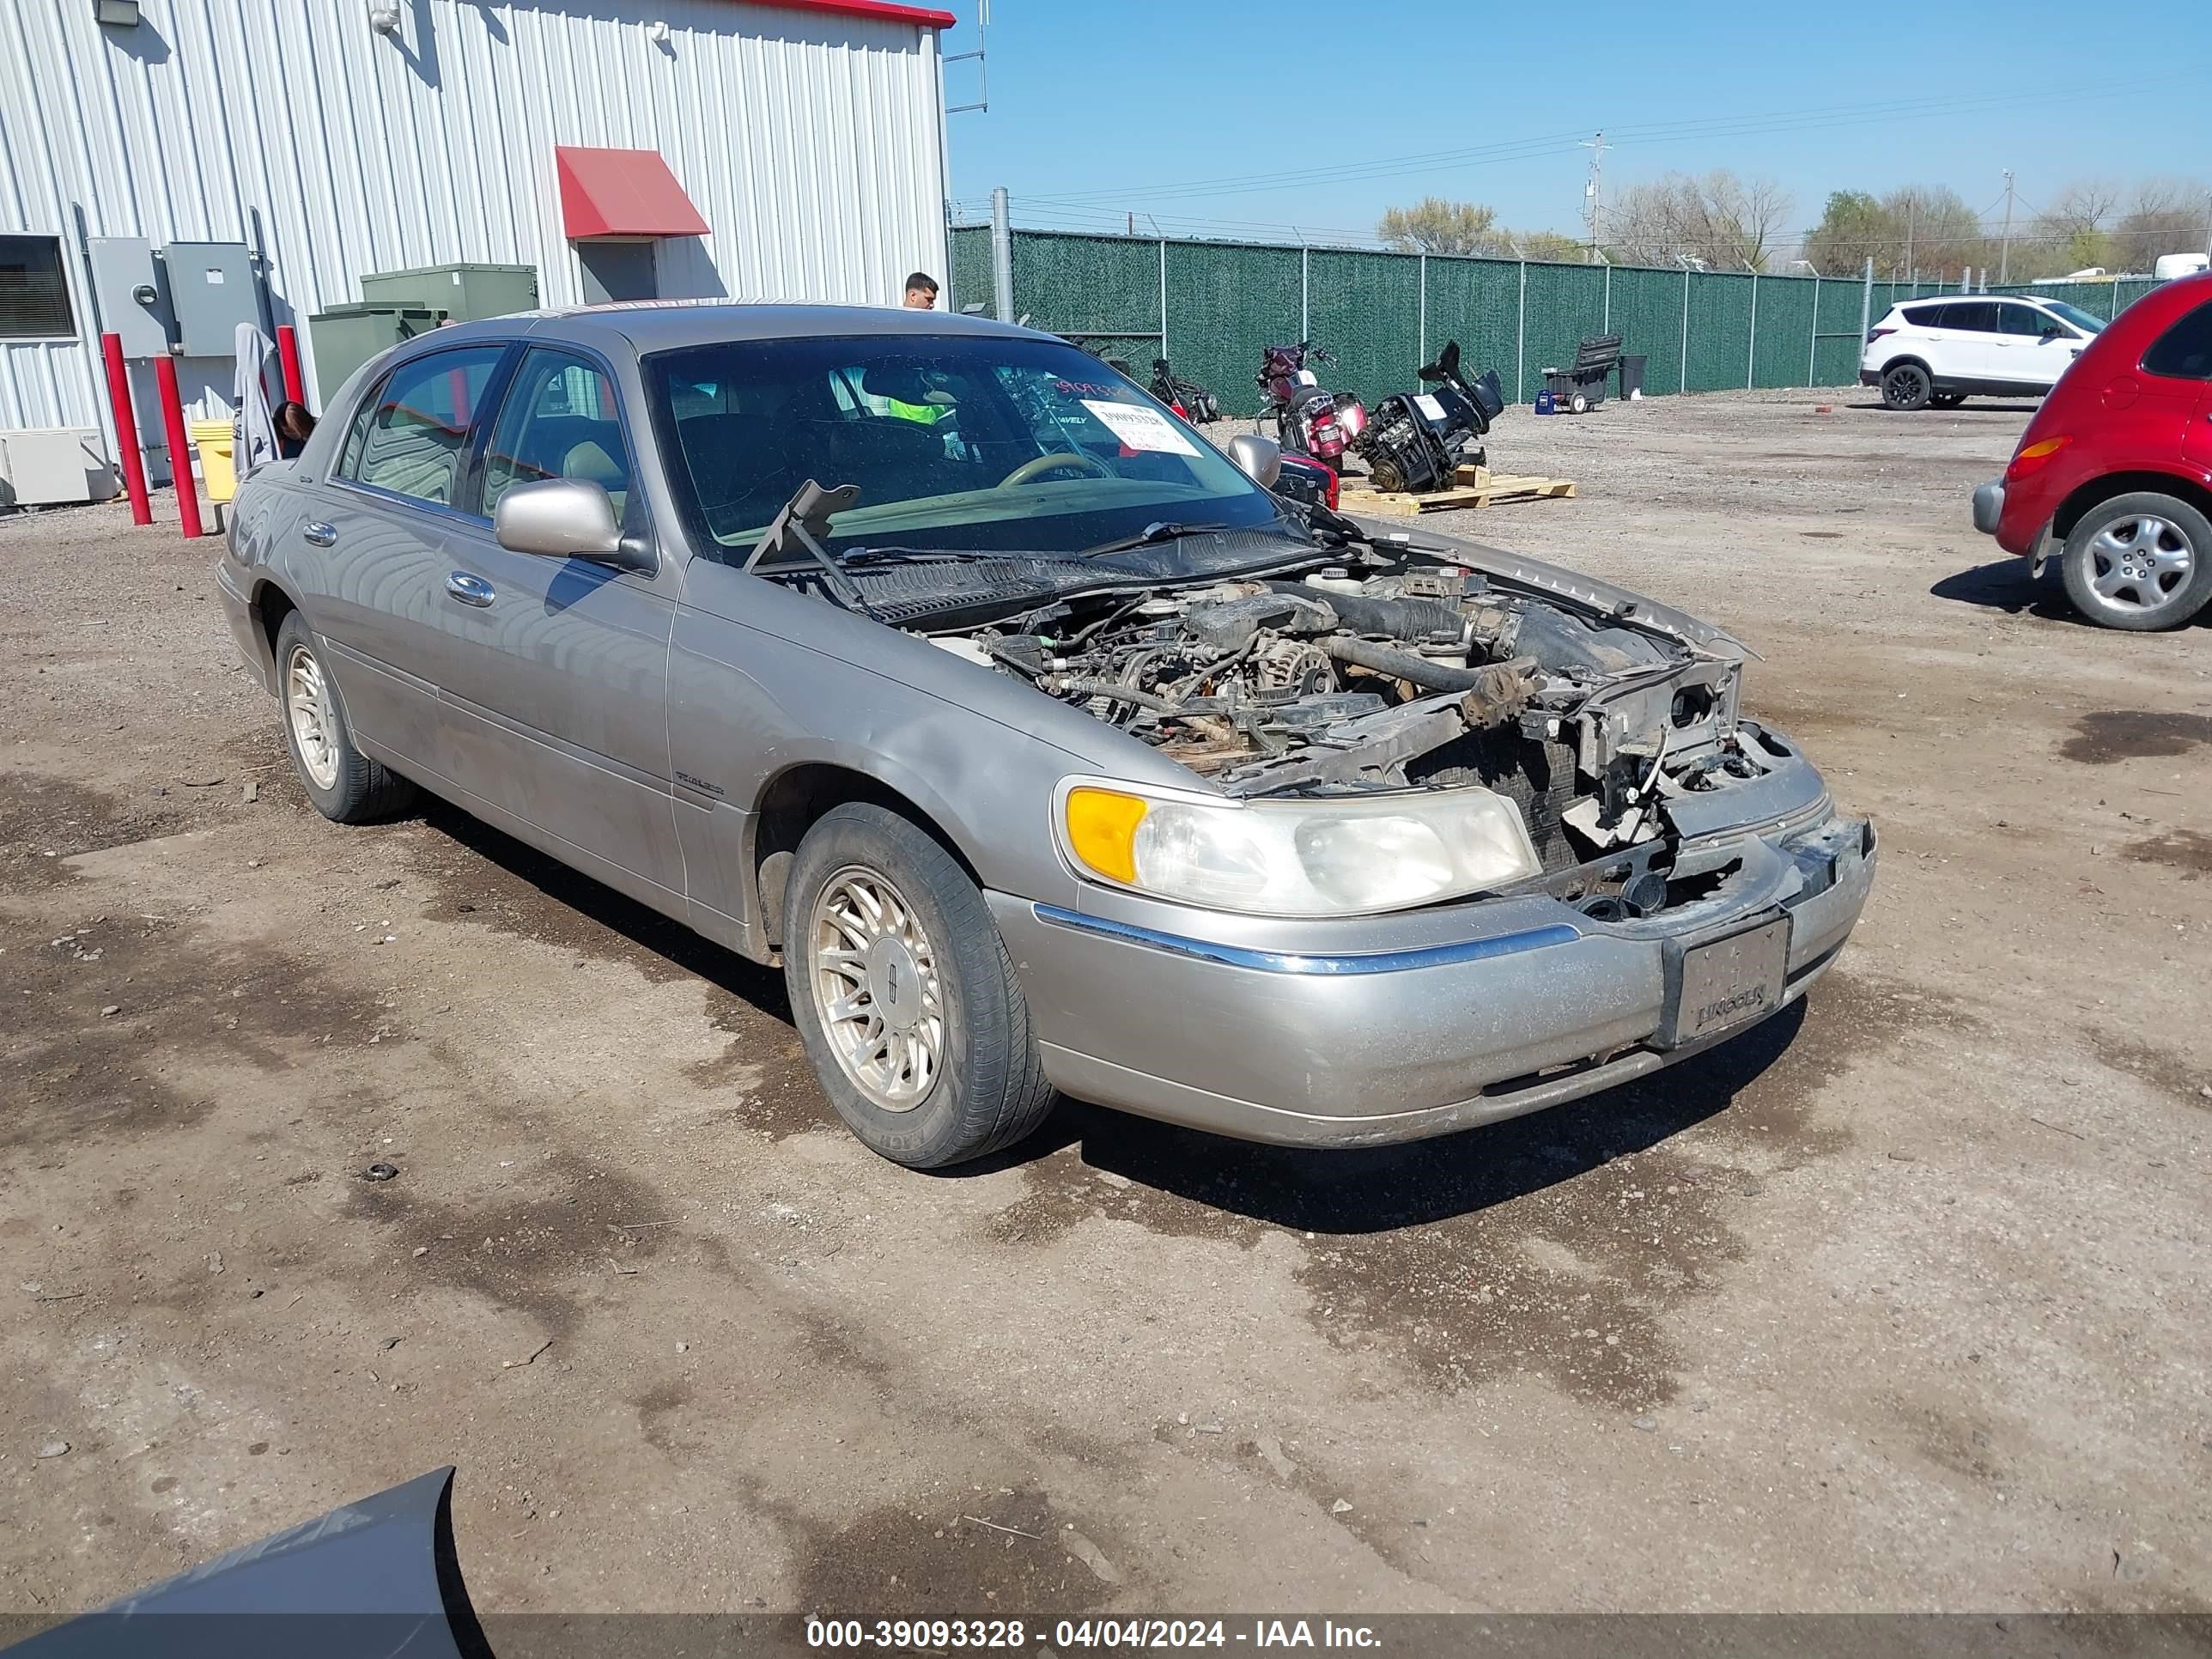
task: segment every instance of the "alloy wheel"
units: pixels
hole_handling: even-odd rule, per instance
[[[810,983],[828,1045],[845,1075],[871,1103],[888,1112],[910,1111],[927,1096],[943,1069],[946,1040],[944,996],[933,946],[913,906],[884,874],[852,864],[833,872],[813,905],[808,933]]]
[[[2092,566],[2089,586],[2105,605],[2118,611],[2146,615],[2172,605],[2186,586],[2195,565],[2196,550],[2185,530],[2168,519],[2152,514],[2137,514],[2115,520],[2099,532],[2087,544]]]
[[[313,653],[303,645],[298,645],[289,654],[284,678],[284,704],[301,766],[317,788],[327,791],[336,787],[339,762],[330,686]]]

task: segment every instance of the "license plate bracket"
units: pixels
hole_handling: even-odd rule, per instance
[[[1707,1041],[1753,1023],[1779,1008],[1786,988],[1790,923],[1787,915],[1771,918],[1708,939],[1665,941],[1663,951],[1665,993],[1662,1024],[1654,1041],[1658,1048],[1672,1048]]]

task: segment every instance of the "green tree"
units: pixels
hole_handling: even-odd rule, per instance
[[[1512,238],[1497,222],[1496,210],[1484,204],[1453,202],[1431,196],[1412,208],[1389,208],[1377,222],[1377,237],[1398,251],[1440,254],[1510,257]]]
[[[1588,259],[1588,246],[1583,240],[1553,231],[1538,231],[1523,234],[1517,239],[1521,257],[1529,260],[1563,263],[1585,263]]]
[[[1869,191],[1845,190],[1830,194],[1821,221],[1806,238],[1802,255],[1821,275],[1839,276],[1859,270],[1869,254],[1883,255],[1901,239],[1898,228],[1881,201]]]

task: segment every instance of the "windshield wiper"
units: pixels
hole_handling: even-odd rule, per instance
[[[1224,523],[1186,524],[1174,521],[1155,521],[1133,535],[1110,541],[1083,550],[1074,556],[1084,558],[1101,556],[1182,538],[1186,536],[1220,532],[1231,527]]]
[[[820,567],[824,587],[842,608],[882,621],[823,544],[831,516],[852,507],[860,497],[860,487],[851,483],[827,489],[809,478],[780,511],[740,568],[750,573],[765,559],[789,557],[794,544]]]

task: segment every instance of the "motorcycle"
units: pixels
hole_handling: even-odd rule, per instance
[[[1485,465],[1487,451],[1480,441],[1504,409],[1503,388],[1494,368],[1469,383],[1462,372],[1460,347],[1449,341],[1437,361],[1418,370],[1418,377],[1434,390],[1393,395],[1379,403],[1364,434],[1352,448],[1367,465],[1373,487],[1379,491],[1424,493],[1449,487],[1460,465]]]
[[[1337,360],[1323,349],[1304,341],[1295,345],[1263,346],[1261,369],[1255,380],[1268,402],[1264,413],[1273,417],[1279,442],[1286,452],[1307,455],[1336,468],[1350,445],[1368,428],[1368,411],[1352,393],[1333,393],[1322,387],[1307,361],[1334,366]]]
[[[1149,389],[1153,397],[1195,424],[1208,424],[1220,418],[1222,411],[1217,397],[1200,384],[1174,375],[1169,360],[1162,357],[1153,360],[1153,374]]]

